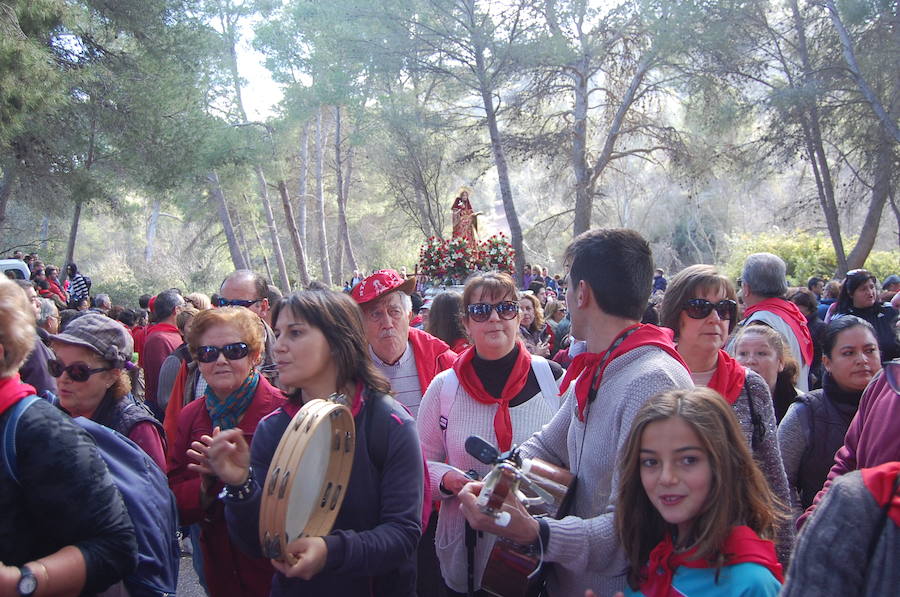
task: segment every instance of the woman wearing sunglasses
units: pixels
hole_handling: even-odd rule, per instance
[[[170,453],[169,482],[177,501],[181,523],[185,525],[199,523],[205,582],[210,597],[237,596],[263,597],[269,594],[273,570],[267,559],[247,556],[232,543],[228,533],[222,500],[218,496],[224,485],[216,476],[196,469],[192,455],[210,443],[215,430],[234,429],[250,444],[261,419],[283,404],[285,399],[281,391],[270,384],[256,369],[264,344],[264,333],[257,316],[246,308],[224,307],[198,312],[187,329],[187,341],[190,352],[206,385],[204,396],[185,405],[179,414],[177,429]]]
[[[558,408],[558,380],[564,372],[559,365],[530,354],[519,337],[521,314],[515,283],[507,274],[490,272],[473,276],[466,284],[463,295],[463,323],[473,345],[460,355],[452,368],[435,377],[422,400],[417,420],[417,424],[431,479],[432,500],[443,500],[436,533],[436,548],[443,576],[451,594],[466,594],[469,565],[474,567],[474,590],[479,588],[485,565],[496,537],[488,534],[477,535],[473,561],[468,562],[464,519],[455,497],[470,479],[464,471],[474,471],[482,477],[491,469],[465,452],[465,441],[469,436],[477,435],[505,451],[522,442],[548,422]]]
[[[397,596],[412,597],[416,592],[415,550],[421,535],[423,484],[423,460],[413,420],[405,409],[387,395],[391,385],[371,361],[359,306],[348,295],[327,290],[311,290],[291,294],[275,306],[272,319],[277,337],[274,351],[281,382],[293,389],[286,404],[260,423],[252,446],[235,430],[221,432],[212,441],[203,465],[230,484],[224,497],[229,529],[245,548],[260,554],[259,519],[262,491],[275,451],[293,416],[311,399],[329,399],[338,393],[353,412],[356,434],[353,461],[345,496],[331,532],[323,537],[301,537],[286,546],[299,558],[293,567],[274,561],[277,571],[272,582],[272,596],[337,597]]]
[[[771,396],[765,380],[757,373],[741,365],[723,349],[726,339],[737,323],[736,293],[731,281],[712,266],[699,264],[687,267],[670,280],[661,307],[661,325],[674,331],[678,352],[689,367],[695,385],[708,387],[718,392],[733,407],[745,439],[776,497],[785,505],[790,503],[790,494],[777,440],[775,415]],[[778,547],[779,557],[785,565],[788,560],[793,538],[792,525],[786,520],[779,526]]]
[[[165,471],[166,467],[164,434],[162,426],[143,403],[135,399],[131,393],[131,377],[129,371],[136,367],[131,361],[133,354],[133,340],[126,328],[114,320],[97,313],[87,313],[71,321],[61,333],[49,337],[56,359],[48,361],[48,370],[57,380],[59,403],[72,417],[84,416],[113,429],[135,442]]]
[[[875,330],[882,361],[889,361],[900,357],[900,339],[897,332],[898,311],[888,304],[883,304],[878,301],[877,281],[874,275],[863,269],[849,271],[843,283],[831,320],[846,315],[853,315],[870,323]]]

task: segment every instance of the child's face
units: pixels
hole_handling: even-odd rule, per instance
[[[694,520],[704,507],[710,489],[712,476],[708,455],[695,431],[679,416],[651,423],[646,426],[641,437],[640,454],[641,481],[649,499],[665,521],[678,527],[679,537],[684,538],[688,535]]]

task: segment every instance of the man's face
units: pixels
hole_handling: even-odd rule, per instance
[[[813,286],[812,290],[815,294],[820,295],[821,295],[824,289],[824,283],[823,281],[819,281]]]
[[[58,278],[58,271],[54,269],[49,269],[47,270],[46,271],[46,275],[48,279],[52,281],[56,281]]]
[[[222,298],[231,301],[241,300],[246,301],[255,301],[248,308],[255,313],[261,318],[265,320],[269,311],[269,306],[268,299],[263,297],[258,296],[254,285],[252,279],[241,277],[239,278],[231,278],[226,281],[221,288],[219,293]]]
[[[404,307],[404,302],[399,291],[394,291],[378,299],[362,305],[363,317],[367,339],[376,355],[384,362],[391,364],[397,361],[403,354],[408,343],[409,319]]]

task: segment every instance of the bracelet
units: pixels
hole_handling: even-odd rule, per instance
[[[218,496],[221,499],[228,499],[234,501],[242,501],[248,498],[252,492],[254,477],[252,467],[248,467],[248,476],[244,483],[240,485],[226,485],[221,491]]]

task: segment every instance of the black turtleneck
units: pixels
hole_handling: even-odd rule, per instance
[[[487,360],[478,355],[477,350],[472,360],[472,364],[475,372],[487,392],[495,398],[499,398],[504,388],[519,354],[520,348],[518,343],[507,355],[496,360]],[[539,392],[540,388],[533,370],[529,370],[528,379],[525,385],[518,395],[510,401],[510,407],[514,407],[524,403]],[[555,379],[560,379],[564,372],[560,364],[548,360]]]
[[[825,397],[840,407],[850,407],[855,411],[858,407],[863,391],[853,391],[842,388],[828,371],[825,371],[823,378],[823,390]]]

